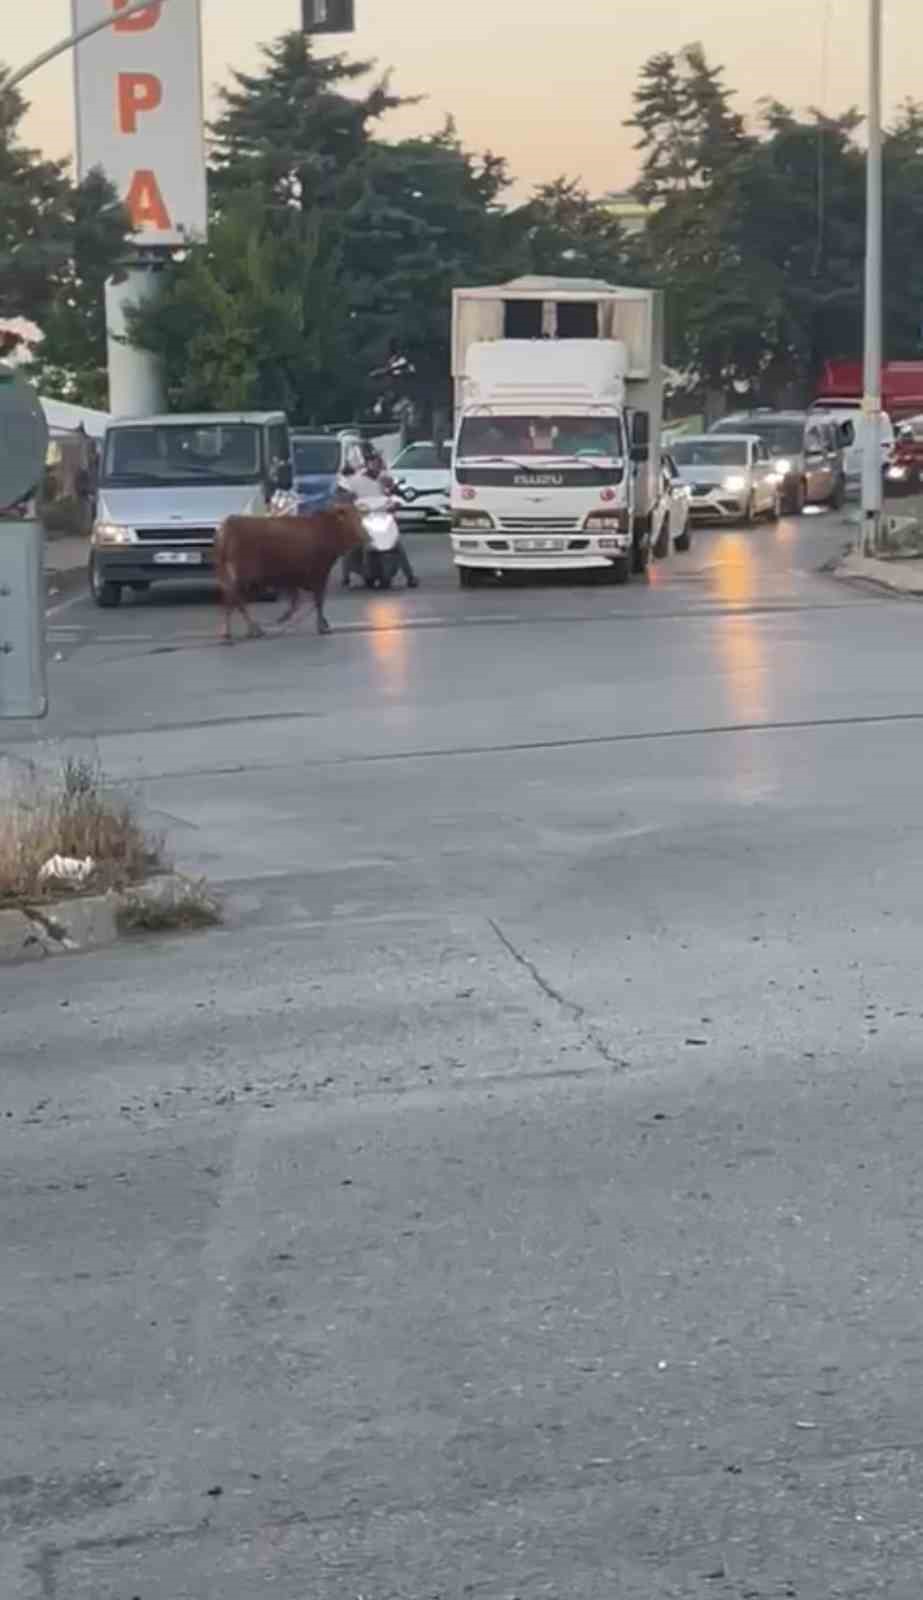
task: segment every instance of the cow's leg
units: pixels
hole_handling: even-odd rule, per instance
[[[326,580],[312,592],[316,608],[317,630],[318,634],[326,634],[330,632],[331,628],[324,611],[324,606],[326,591]]]
[[[219,637],[221,642],[228,645],[234,644],[231,623],[233,612],[236,608],[236,598],[234,585],[226,573],[221,575],[220,582],[221,605],[223,612],[223,623],[219,632]]]
[[[288,599],[288,604],[277,620],[277,626],[283,627],[292,620],[301,608],[303,602],[300,598],[300,592],[296,587],[287,591]]]
[[[242,592],[238,592],[236,603],[236,608],[244,619],[247,626],[247,637],[252,639],[265,637],[264,629],[251,616],[245,603]]]

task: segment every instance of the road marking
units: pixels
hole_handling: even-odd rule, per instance
[[[86,594],[84,590],[79,590],[65,600],[51,607],[46,607],[45,614],[47,618],[57,615],[86,599]]]

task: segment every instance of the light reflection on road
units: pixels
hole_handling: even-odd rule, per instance
[[[769,718],[771,707],[770,663],[767,659],[760,618],[744,613],[737,616],[728,616],[715,634],[716,644],[724,666],[724,687],[730,716],[734,722],[759,722]],[[715,564],[711,576],[716,598],[729,605],[744,605],[757,599],[760,585],[760,564],[753,549],[752,536],[745,533],[727,533],[722,536],[713,551]]]
[[[377,692],[387,699],[400,699],[409,688],[412,641],[411,631],[401,626],[404,619],[404,608],[395,604],[395,597],[369,596],[365,599],[362,609],[362,619],[369,628],[368,643],[373,659]]]

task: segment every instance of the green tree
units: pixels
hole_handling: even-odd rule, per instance
[[[69,189],[63,163],[47,161],[23,144],[19,136],[19,125],[26,110],[26,103],[18,91],[4,88],[0,74],[0,316],[7,318],[25,317],[41,326],[55,293],[56,276],[66,264],[69,248],[68,230],[61,214]]]
[[[923,103],[908,100],[904,102],[886,135],[883,149],[884,183],[885,293],[884,298],[885,346],[887,356],[893,359],[920,357],[923,353]]]
[[[70,237],[69,251],[55,274],[55,294],[42,322],[43,339],[36,350],[30,373],[45,394],[104,409],[109,402],[106,362],[105,283],[117,273],[124,256],[131,222],[112,185],[99,168],[94,170],[79,184],[68,189],[61,215]]]
[[[316,56],[310,38],[298,31],[287,33],[263,49],[264,69],[257,74],[233,73],[234,86],[221,92],[222,111],[211,127],[210,191],[215,208],[220,209],[229,197],[256,185],[264,197],[264,203],[278,214],[294,208],[311,214],[316,206],[336,203],[340,183],[366,151],[374,125],[390,110],[406,103],[391,92],[387,77],[379,77],[365,93],[347,94],[343,90],[368,78],[375,65],[371,60],[351,61],[344,55]]]
[[[610,282],[624,281],[631,269],[625,239],[618,220],[603,202],[592,198],[580,181],[562,176],[538,186],[529,201],[513,215],[513,224],[521,231],[525,270],[539,274],[562,274],[603,279]]]
[[[64,163],[48,161],[22,143],[18,130],[27,105],[17,91],[4,89],[0,81],[0,317],[22,317],[36,324],[43,334],[32,369],[46,392],[96,405],[105,402],[105,334],[103,289],[122,257],[129,223],[112,187],[100,172],[91,172],[79,186],[71,183]]]
[[[658,52],[643,65],[634,97],[634,115],[625,123],[639,134],[635,147],[642,155],[642,170],[634,191],[644,203],[659,203],[703,186],[740,154],[748,139],[742,117],[731,109],[732,92],[722,82],[723,67],[709,67],[702,45],[694,43],[676,53]]]
[[[230,197],[225,209],[212,226],[208,242],[194,246],[165,275],[160,296],[129,314],[135,343],[156,353],[163,362],[169,404],[176,409],[283,408],[297,422],[319,421],[345,400],[340,369],[347,370],[343,345],[345,317],[335,274],[319,249],[320,221],[303,213],[292,219],[287,233],[269,225],[259,191]]]
[[[514,263],[515,231],[500,201],[509,181],[505,161],[489,152],[479,158],[463,149],[451,119],[437,135],[390,144],[373,143],[355,173],[355,193],[344,220],[341,266],[349,302],[352,345],[357,370],[367,376],[366,401],[409,398],[417,405],[423,421],[431,425],[433,408],[447,406],[450,390],[451,291],[456,284],[484,282]],[[400,378],[374,377],[394,368],[398,357]]]

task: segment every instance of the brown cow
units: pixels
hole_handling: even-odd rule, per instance
[[[319,634],[331,631],[324,613],[324,600],[330,572],[337,560],[366,539],[362,521],[353,504],[345,502],[331,505],[307,516],[257,516],[231,515],[222,522],[215,540],[215,569],[221,587],[224,612],[223,640],[232,643],[231,620],[234,610],[239,611],[247,624],[249,638],[261,637],[264,631],[247,610],[246,599],[270,587],[287,595],[290,603],[279,619],[279,625],[290,622],[302,608],[306,595],[314,596]]]

